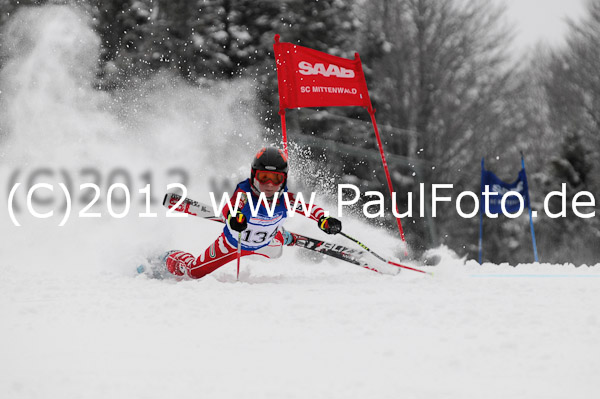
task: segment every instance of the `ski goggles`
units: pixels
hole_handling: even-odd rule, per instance
[[[281,172],[267,171],[260,171],[259,169],[256,173],[255,177],[258,182],[264,184],[270,182],[275,185],[281,185],[285,179],[285,174]]]

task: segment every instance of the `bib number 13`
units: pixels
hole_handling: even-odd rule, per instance
[[[270,235],[268,235],[268,232],[262,231],[255,231],[247,229],[242,234],[242,241],[248,242],[256,244],[261,244],[268,240],[271,240],[277,233],[277,229]]]

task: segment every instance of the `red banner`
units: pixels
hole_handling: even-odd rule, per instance
[[[284,150],[287,156],[287,139],[285,113],[285,109],[309,107],[348,106],[361,106],[367,108],[372,121],[390,193],[394,191],[380,136],[375,119],[375,111],[371,104],[359,54],[355,52],[355,59],[351,60],[335,56],[305,47],[279,41],[279,35],[275,35],[274,51],[277,68],[281,121]],[[405,240],[400,218],[396,218],[401,238],[404,243]],[[404,253],[408,256],[407,246]]]
[[[274,50],[277,68],[280,103],[280,110],[292,108],[334,106],[362,106],[370,109],[371,105],[360,59],[357,53],[354,60],[334,56],[302,46],[279,42],[279,34],[275,38]]]

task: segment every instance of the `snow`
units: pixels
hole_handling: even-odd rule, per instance
[[[132,179],[132,209],[124,219],[108,217],[105,193],[94,209],[104,215],[96,220],[73,217],[60,229],[61,209],[49,220],[25,216],[25,192],[16,195],[22,227],[15,227],[7,215],[7,192],[0,198],[0,397],[5,398],[279,398],[591,398],[600,388],[597,372],[600,368],[600,267],[544,264],[484,265],[458,258],[442,247],[427,255],[441,258],[439,265],[426,267],[433,277],[405,270],[397,276],[380,275],[336,260],[308,261],[299,248],[288,248],[278,261],[243,258],[240,282],[235,281],[235,264],[231,264],[200,280],[154,280],[134,272],[141,258],[151,252],[177,248],[199,253],[218,235],[220,225],[193,218],[169,219],[155,202],[156,218],[138,218],[144,207],[140,174],[153,172],[154,192],[162,192],[169,168],[184,167],[188,174],[191,197],[207,202],[210,177],[227,177],[235,170],[242,176],[259,142],[259,124],[237,108],[237,98],[249,95],[244,81],[210,91],[190,88],[168,76],[160,76],[145,86],[119,93],[122,100],[94,91],[79,70],[91,62],[69,45],[55,21],[59,21],[83,41],[78,48],[89,50],[97,40],[75,12],[55,6],[49,14],[32,11],[13,17],[18,21],[35,21],[36,31],[8,31],[34,42],[37,34],[53,47],[29,46],[8,60],[0,76],[10,135],[1,142],[0,180],[8,183],[16,170],[24,184],[39,166],[53,172],[43,180],[55,184],[70,176],[72,190],[95,175],[82,173],[86,167],[98,171],[104,190],[111,171],[123,167]],[[344,229],[388,257],[399,251],[399,240],[356,219],[344,218]],[[312,223],[298,216],[286,224],[290,229],[325,239]],[[59,189],[43,192],[41,197],[63,203]],[[248,148],[232,147],[231,139],[241,133]],[[52,205],[37,204],[39,212],[48,211]],[[332,209],[332,204],[317,195],[317,201]],[[74,201],[74,209],[82,209],[82,201]],[[341,236],[332,240],[350,246]],[[34,68],[35,61],[48,67]]]
[[[0,370],[0,391],[12,398],[191,397],[355,398],[366,397],[456,398],[475,397],[498,398],[585,398],[600,387],[595,374],[600,364],[597,336],[599,332],[598,268],[546,265],[501,266],[443,259],[433,278],[406,270],[396,277],[384,276],[337,262],[309,264],[296,258],[297,250],[289,249],[281,260],[270,262],[244,261],[241,282],[235,282],[235,265],[229,265],[201,280],[176,282],[100,272],[72,273],[47,270],[36,275],[18,265],[5,266],[0,284],[0,316],[3,321]]]

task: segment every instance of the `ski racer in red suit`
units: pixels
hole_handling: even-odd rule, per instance
[[[288,210],[282,194],[287,192],[290,206],[295,205],[295,195],[287,191],[287,185],[288,161],[283,151],[274,147],[261,148],[253,160],[250,178],[238,184],[232,196],[234,202],[239,192],[244,193],[241,197],[236,215],[228,205],[223,209],[222,218],[226,222],[222,234],[198,257],[183,251],[169,251],[166,255],[165,262],[169,272],[178,276],[186,275],[192,278],[200,278],[212,272],[237,258],[237,249],[239,233],[241,233],[241,256],[258,255],[268,258],[277,258],[281,256],[284,245],[290,246],[295,244],[295,236],[283,229],[282,225],[286,219]],[[341,221],[332,217],[325,217],[323,208],[313,206],[309,217],[317,222],[320,229],[329,234],[338,234],[341,230]],[[273,214],[269,216],[264,201],[260,203],[256,216],[252,216],[246,195],[250,195],[255,208],[259,202],[259,196],[263,192],[271,209],[275,194],[278,193]],[[304,215],[303,209],[297,207],[294,211]]]

